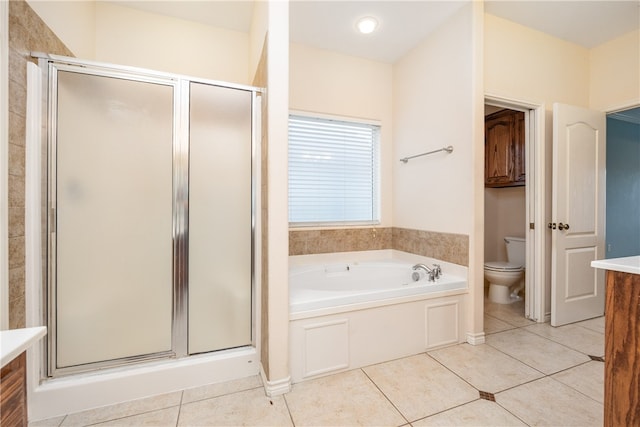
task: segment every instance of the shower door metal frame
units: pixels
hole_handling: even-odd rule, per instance
[[[45,348],[47,356],[43,358],[43,377],[56,377],[101,369],[120,367],[142,362],[188,357],[188,286],[189,202],[189,115],[190,83],[198,83],[251,92],[251,187],[250,191],[251,203],[251,258],[250,262],[251,292],[251,342],[244,347],[256,347],[255,259],[256,191],[257,186],[256,155],[261,131],[257,127],[263,89],[255,87],[154,71],[145,69],[107,64],[54,55],[33,54],[40,59],[40,66],[48,77],[42,80],[46,86],[43,91],[46,95],[46,139],[47,155],[45,175],[47,179],[45,192],[47,200],[43,202],[43,222],[46,226],[46,265],[44,269],[46,276],[43,281],[43,320],[49,327]],[[61,368],[56,368],[57,337],[56,332],[56,315],[57,259],[56,252],[57,166],[56,162],[57,134],[57,71],[62,71],[169,86],[173,88],[172,180],[173,184],[172,195],[172,297],[171,350]],[[211,352],[227,351],[223,349]]]

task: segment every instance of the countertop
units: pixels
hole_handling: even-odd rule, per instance
[[[35,327],[7,330],[0,331],[0,367],[3,367],[24,351],[33,345],[41,338],[46,335],[47,328],[43,326],[39,327]]]
[[[635,256],[597,260],[591,262],[591,266],[595,268],[627,273],[636,274],[640,274],[640,254],[639,256]]]

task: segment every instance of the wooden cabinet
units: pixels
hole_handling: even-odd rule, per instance
[[[27,426],[27,406],[26,383],[26,351],[1,368],[0,378],[1,385],[0,398],[0,424],[3,426]]]
[[[623,272],[607,270],[606,289],[605,326],[605,383],[604,406],[604,423],[605,427],[614,426],[640,426],[640,275]]]
[[[502,110],[485,117],[485,186],[491,187],[524,186],[526,179],[525,162],[525,135],[524,116],[523,112],[508,110]]]

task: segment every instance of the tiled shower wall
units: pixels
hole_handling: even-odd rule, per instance
[[[380,228],[371,228],[332,229],[322,230],[289,230],[289,255],[300,255],[339,252],[389,249],[394,249],[461,265],[468,266],[468,260],[469,240],[467,235],[435,232],[394,227]]]
[[[24,0],[10,0],[9,5],[9,120],[8,175],[8,202],[9,290],[9,329],[25,327],[25,153],[26,105],[27,93],[26,70],[28,61],[37,62],[30,57],[31,50],[68,56],[73,56],[70,50],[61,42]]]

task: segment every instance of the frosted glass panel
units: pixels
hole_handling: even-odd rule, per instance
[[[246,91],[192,83],[190,109],[189,246],[189,353],[191,354],[251,344],[251,100],[252,94]]]
[[[57,172],[57,366],[62,367],[171,350],[172,294],[172,156],[173,88],[169,86],[59,71],[58,89]]]

